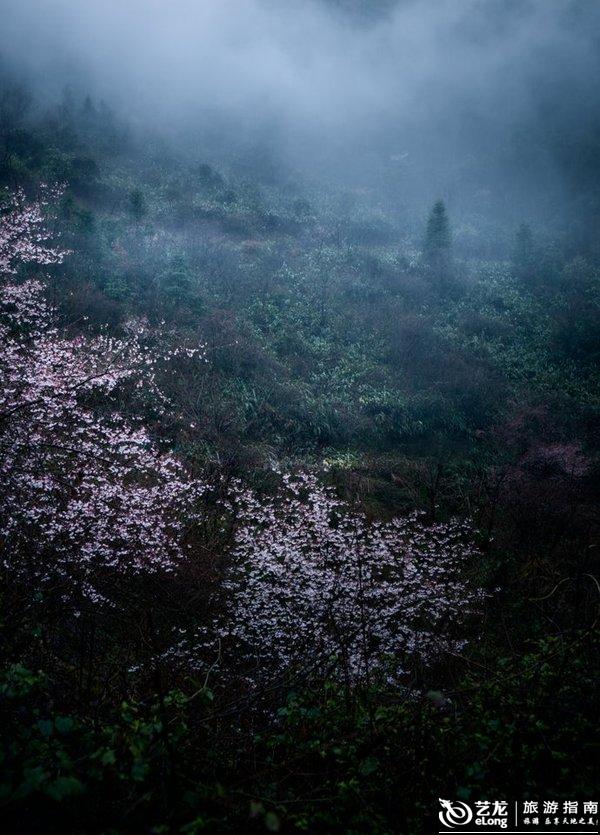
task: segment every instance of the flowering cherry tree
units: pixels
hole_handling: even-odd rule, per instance
[[[46,301],[44,283],[40,278],[17,278],[21,265],[34,263],[39,269],[61,262],[67,253],[51,243],[46,226],[47,204],[61,192],[47,189],[40,200],[30,203],[17,191],[0,217],[0,280],[3,286],[0,307],[0,554],[5,568],[32,581],[59,581],[70,595],[74,590],[96,600],[102,599],[95,579],[102,570],[134,572],[171,569],[182,555],[185,529],[194,522],[196,502],[205,487],[189,477],[173,455],[160,450],[141,421],[124,415],[119,407],[124,394],[147,393],[163,408],[165,402],[156,382],[157,355],[147,345],[147,328],[141,323],[129,323],[121,339],[105,334],[69,336],[57,328],[55,312]],[[202,349],[187,349],[189,355]]]
[[[6,205],[0,207],[0,275],[15,274],[21,264],[32,263],[44,266],[61,263],[69,251],[51,243],[52,236],[47,227],[47,211],[50,205],[58,200],[64,191],[64,186],[59,185],[52,187],[42,185],[38,201],[27,201],[24,193],[20,188],[8,195]]]
[[[464,577],[466,568],[476,566],[479,555],[470,526],[463,522],[427,525],[419,513],[387,522],[368,522],[364,515],[355,513],[312,474],[285,475],[283,493],[267,502],[238,487],[234,500],[240,522],[234,546],[232,574],[227,583],[229,620],[219,631],[224,642],[233,638],[249,660],[260,669],[335,665],[351,682],[367,678],[374,672],[384,673],[395,680],[405,672],[411,659],[430,661],[447,651],[456,652],[464,645],[464,621],[480,609],[484,594]]]

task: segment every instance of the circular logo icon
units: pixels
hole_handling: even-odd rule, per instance
[[[439,813],[439,819],[444,826],[451,828],[468,824],[473,819],[473,813],[471,809],[466,803],[459,801],[453,801],[438,799],[443,809]]]

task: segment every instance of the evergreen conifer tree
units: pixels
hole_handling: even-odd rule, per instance
[[[423,249],[424,261],[441,290],[450,278],[451,266],[451,246],[452,242],[449,221],[444,202],[439,199],[433,206],[428,219]]]
[[[531,228],[528,224],[522,223],[518,229],[515,238],[515,246],[513,254],[513,263],[516,275],[522,279],[527,279],[532,277],[534,265],[534,249],[533,236]]]

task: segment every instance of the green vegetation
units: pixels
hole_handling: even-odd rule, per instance
[[[477,527],[482,559],[472,570],[488,593],[485,616],[462,653],[420,670],[402,687],[381,681],[351,689],[337,680],[285,675],[251,698],[242,683],[232,692],[216,670],[173,672],[163,657],[176,630],[190,632],[210,620],[226,565],[229,531],[210,496],[203,529],[194,533],[194,561],[166,582],[136,578],[114,589],[117,606],[101,616],[90,606],[67,620],[58,588],[32,596],[29,588],[6,585],[2,599],[0,804],[5,831],[104,833],[296,832],[427,833],[437,813],[437,798],[504,799],[589,797],[593,793],[598,590],[595,566],[599,488],[600,247],[585,211],[571,227],[480,226],[438,201],[404,228],[392,209],[375,205],[362,192],[266,171],[264,158],[209,158],[140,140],[104,106],[71,100],[42,116],[28,113],[26,93],[7,86],[1,100],[0,187],[35,193],[40,182],[66,181],[57,230],[73,255],[52,270],[52,299],[66,328],[119,331],[131,314],[164,323],[174,342],[201,341],[206,347],[206,368],[181,364],[160,379],[172,405],[165,419],[154,402],[145,403],[147,421],[158,442],[175,450],[193,470],[226,479],[242,476],[258,490],[270,490],[271,467],[326,466],[327,480],[375,519],[423,509],[431,521],[470,516]]]

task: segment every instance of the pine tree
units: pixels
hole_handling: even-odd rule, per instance
[[[515,246],[513,254],[513,263],[516,275],[523,279],[531,278],[533,272],[534,262],[534,249],[533,236],[531,228],[528,224],[522,223],[518,229],[515,238]]]
[[[451,265],[451,235],[449,222],[444,202],[439,199],[433,206],[428,219],[423,251],[424,262],[441,288],[450,277]]]
[[[130,212],[135,219],[139,221],[146,215],[146,205],[143,193],[139,189],[135,189],[129,193],[129,208]]]

